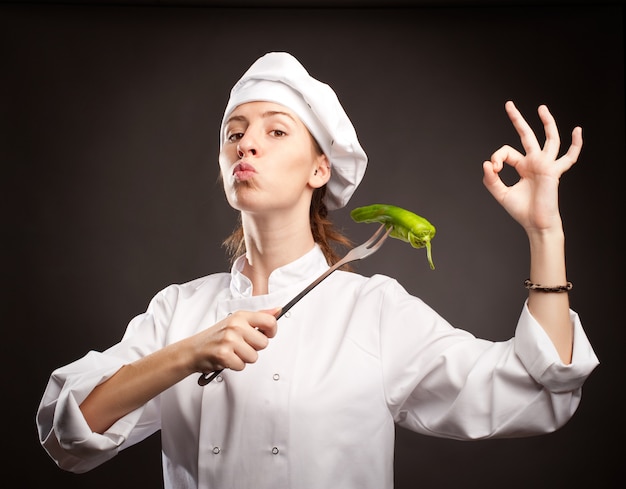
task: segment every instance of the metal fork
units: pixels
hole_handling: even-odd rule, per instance
[[[281,317],[298,302],[314,288],[336,270],[342,266],[354,261],[368,257],[377,251],[390,234],[392,227],[386,228],[385,223],[381,225],[369,240],[352,249],[340,260],[327,270],[304,289],[282,308],[276,319]],[[202,373],[198,380],[198,385],[203,386],[209,383],[223,371],[222,369],[209,373]]]

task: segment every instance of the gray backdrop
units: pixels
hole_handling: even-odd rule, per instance
[[[500,340],[511,336],[526,293],[522,285],[528,270],[527,244],[521,228],[507,216],[482,186],[481,162],[502,144],[520,145],[502,107],[513,98],[536,130],[541,130],[535,107],[546,102],[555,115],[567,147],[573,126],[583,125],[585,144],[578,164],[562,178],[561,201],[566,233],[572,306],[579,312],[602,363],[587,382],[579,411],[562,430],[546,436],[514,440],[460,442],[430,438],[399,430],[396,451],[397,487],[553,488],[585,483],[610,488],[623,459],[607,442],[623,439],[622,405],[624,324],[618,312],[623,295],[624,260],[618,231],[623,224],[624,143],[623,8],[619,3],[600,4],[551,2],[522,6],[464,5],[387,8],[217,8],[198,1],[195,7],[156,5],[70,5],[0,5],[0,157],[2,161],[3,243],[2,342],[4,473],[12,487],[162,487],[158,434],[86,475],[70,475],[57,468],[38,444],[33,417],[51,370],[94,349],[103,349],[118,340],[132,316],[142,312],[153,295],[164,286],[228,268],[221,242],[236,222],[217,179],[218,126],[230,87],[256,57],[273,50],[286,50],[299,57],[312,74],[335,87],[371,160],[366,176],[348,208],[334,213],[334,219],[355,242],[366,238],[375,228],[350,222],[349,209],[374,202],[393,203],[423,215],[439,228],[432,245],[436,271],[429,270],[424,252],[393,239],[375,256],[357,265],[358,272],[390,274],[456,325],[487,339]]]

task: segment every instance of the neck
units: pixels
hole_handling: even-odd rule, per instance
[[[247,259],[244,266],[243,273],[251,280],[253,287],[253,295],[261,295],[268,293],[268,280],[271,273],[275,270],[299,258],[311,250],[314,245],[314,241],[309,222],[308,213],[305,217],[292,215],[292,212],[288,215],[274,216],[261,218],[242,213],[242,223],[244,231]]]

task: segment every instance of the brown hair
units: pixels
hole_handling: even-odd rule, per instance
[[[337,251],[335,246],[346,247],[352,246],[352,241],[338,230],[328,216],[328,210],[324,201],[324,197],[326,193],[326,185],[314,190],[312,197],[309,216],[310,220],[310,225],[314,240],[320,247],[330,265],[334,264],[340,260],[342,256]],[[237,227],[229,237],[225,239],[223,243],[229,254],[232,262],[246,252],[243,229],[241,222],[241,218],[239,214],[239,223]],[[348,265],[344,269],[351,270]]]

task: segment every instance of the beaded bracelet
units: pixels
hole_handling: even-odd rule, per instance
[[[565,285],[549,286],[545,286],[538,284],[532,283],[529,279],[525,279],[524,284],[525,288],[532,290],[536,290],[536,291],[549,293],[550,292],[557,292],[557,293],[570,291],[573,287],[572,283],[568,281]]]

